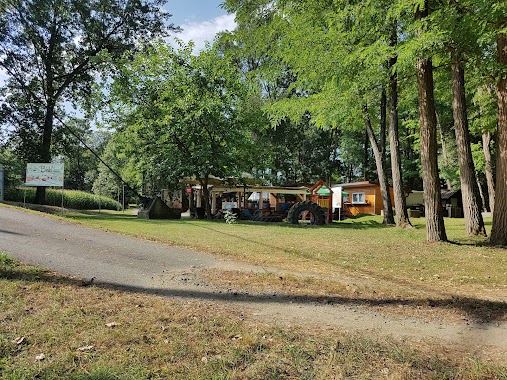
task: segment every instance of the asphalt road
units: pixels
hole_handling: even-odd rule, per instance
[[[29,264],[48,268],[63,274],[87,279],[95,277],[95,282],[124,286],[132,286],[148,288],[156,286],[156,279],[203,268],[215,267],[217,259],[209,255],[163,244],[88,228],[74,223],[62,221],[57,219],[0,206],[0,251]]]

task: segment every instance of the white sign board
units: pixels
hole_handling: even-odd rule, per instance
[[[333,191],[333,195],[332,204],[333,209],[340,208],[342,208],[342,187],[338,186],[339,187],[332,187],[331,190]]]
[[[48,186],[63,187],[64,183],[64,163],[27,163],[25,186]]]

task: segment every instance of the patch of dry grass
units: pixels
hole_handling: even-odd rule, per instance
[[[97,287],[81,287],[78,279],[62,277],[50,272],[21,265],[0,253],[0,372],[3,379],[25,379],[32,378],[55,379],[285,379],[374,378],[409,379],[433,378],[438,379],[498,379],[507,377],[506,369],[458,352],[447,353],[444,347],[435,346],[415,348],[399,342],[371,339],[336,331],[303,330],[295,328],[283,328],[251,321],[238,310],[223,304],[176,300],[156,296]],[[44,359],[36,360],[40,354],[44,354]]]

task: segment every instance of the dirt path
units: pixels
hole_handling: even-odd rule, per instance
[[[29,264],[42,266],[67,275],[88,279],[93,277],[96,284],[120,286],[130,291],[143,292],[185,299],[198,299],[220,304],[225,303],[247,317],[266,322],[275,321],[279,324],[338,329],[353,332],[359,332],[374,336],[386,336],[413,341],[436,341],[446,344],[465,346],[473,352],[487,347],[507,354],[507,324],[502,322],[472,323],[466,320],[455,322],[425,318],[409,317],[384,313],[372,307],[336,301],[329,304],[321,299],[299,298],[267,292],[253,292],[243,289],[225,290],[204,280],[203,271],[210,269],[233,269],[248,272],[266,269],[223,260],[215,256],[157,243],[84,227],[80,225],[22,211],[0,205],[0,251]]]

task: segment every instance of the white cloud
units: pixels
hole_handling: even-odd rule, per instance
[[[199,22],[188,22],[180,26],[183,30],[183,31],[174,36],[186,43],[193,41],[195,45],[194,51],[199,51],[205,48],[205,41],[212,43],[217,33],[227,30],[232,31],[236,26],[234,13],[231,15],[225,15],[217,17],[209,21]]]

